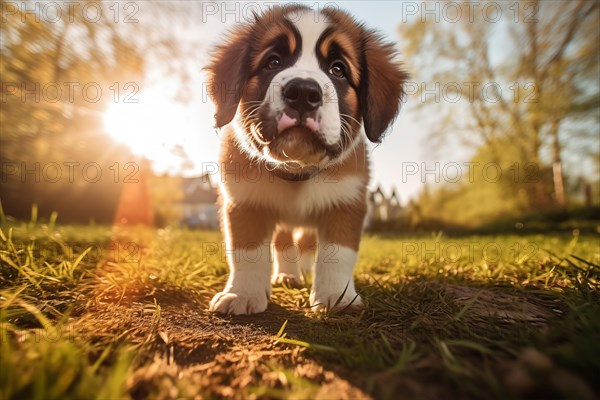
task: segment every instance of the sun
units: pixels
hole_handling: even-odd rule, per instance
[[[191,112],[185,104],[178,103],[158,89],[141,92],[131,101],[127,102],[123,101],[111,103],[105,112],[103,118],[104,126],[106,133],[119,143],[126,145],[135,155],[143,157],[151,161],[155,170],[169,170],[182,161],[173,151],[179,146],[183,146],[189,138],[195,134],[191,116]]]

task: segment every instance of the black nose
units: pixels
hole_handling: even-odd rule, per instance
[[[322,98],[322,91],[319,84],[314,79],[306,79],[296,78],[288,82],[283,89],[283,95],[285,103],[297,111],[301,114],[305,112],[312,111],[318,108],[323,103]]]

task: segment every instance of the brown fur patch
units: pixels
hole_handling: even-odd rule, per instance
[[[225,125],[232,120],[236,112],[241,96],[241,91],[246,82],[248,72],[244,69],[240,59],[243,58],[247,51],[247,41],[250,33],[249,28],[244,26],[235,30],[230,36],[228,41],[217,49],[213,56],[211,64],[206,68],[208,72],[209,86],[209,93],[216,107],[215,120],[215,126],[220,127]]]
[[[299,237],[295,238],[301,254],[305,254],[307,252],[312,252],[316,251],[317,239],[316,235],[312,232],[308,232],[303,230]]]
[[[386,129],[393,121],[399,111],[400,101],[404,96],[404,82],[408,79],[408,74],[400,69],[392,60],[394,55],[393,44],[383,44],[380,39],[375,33],[367,33],[365,43],[365,59],[367,64],[364,69],[368,72],[366,79],[362,80],[360,88],[361,105],[363,109],[363,117],[366,134],[371,141],[378,142]]]
[[[327,213],[323,215],[318,226],[319,235],[320,239],[326,243],[350,248],[356,251],[358,251],[362,229],[363,220],[367,210],[366,202],[358,201],[352,204],[347,204],[330,209]]]
[[[312,252],[316,251],[317,237],[312,231],[302,230],[298,230],[295,232],[288,227],[278,227],[273,236],[273,244],[276,249],[281,251],[292,245],[297,246],[301,254],[308,252]]]
[[[350,109],[355,111],[353,117],[357,119],[359,118],[358,113],[359,107],[357,93],[353,90],[348,90],[344,98],[344,100],[348,105]],[[350,121],[353,123],[352,127],[356,129],[360,128],[356,122],[357,121]]]
[[[359,82],[360,72],[360,68],[357,56],[356,47],[351,40],[345,33],[335,32],[325,38],[321,43],[318,50],[325,59],[329,53],[330,47],[332,43],[336,43],[346,55],[344,58],[349,68],[350,79],[355,84]]]
[[[266,241],[270,240],[270,235],[273,230],[275,223],[274,218],[267,212],[263,209],[258,209],[244,204],[226,203],[222,213],[227,215],[222,215],[223,221],[223,225],[227,231],[226,238],[229,242],[231,249],[236,249],[252,247],[259,245]]]
[[[278,228],[273,236],[273,245],[276,250],[281,251],[285,249],[294,244],[293,232],[289,229],[283,228]]]
[[[365,187],[368,182],[369,172],[368,160],[367,158],[365,145],[362,141],[356,145],[356,147],[352,153],[341,163],[325,169],[321,172],[321,176],[322,176],[332,182],[337,182],[348,176],[357,176],[365,180]]]
[[[288,40],[288,46],[290,53],[294,53],[297,45],[296,39],[294,34],[287,25],[279,23],[272,30],[268,32],[267,36],[263,38],[260,42],[259,48],[265,48],[260,52],[252,55],[251,68],[254,70],[258,68],[266,53],[272,50],[271,46],[268,46],[269,43],[276,38],[281,35],[285,35]]]
[[[296,38],[294,34],[288,31],[287,33],[290,51],[290,53],[294,53],[296,51],[297,41],[296,43]]]

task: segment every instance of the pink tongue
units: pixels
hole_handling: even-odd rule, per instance
[[[311,118],[307,118],[306,121],[306,126],[311,130],[314,132],[318,132],[319,130],[319,123],[313,119]]]
[[[280,133],[286,129],[290,128],[296,124],[296,119],[290,117],[284,112],[281,117],[278,123],[277,128],[278,133]]]

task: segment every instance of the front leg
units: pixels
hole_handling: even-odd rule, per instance
[[[316,310],[328,310],[334,308],[342,309],[349,305],[356,307],[362,306],[362,300],[356,293],[353,276],[354,267],[356,263],[363,222],[366,211],[366,204],[355,204],[338,207],[328,214],[319,225],[317,261],[315,267],[315,271],[310,298],[310,304]],[[340,302],[336,304],[343,292],[344,294]]]
[[[274,224],[267,213],[252,207],[241,205],[226,204],[222,208],[222,227],[225,236],[227,257],[230,273],[226,286],[222,292],[216,294],[210,302],[209,310],[217,313],[238,315],[260,313],[266,310],[271,293],[271,257],[270,242]]]

